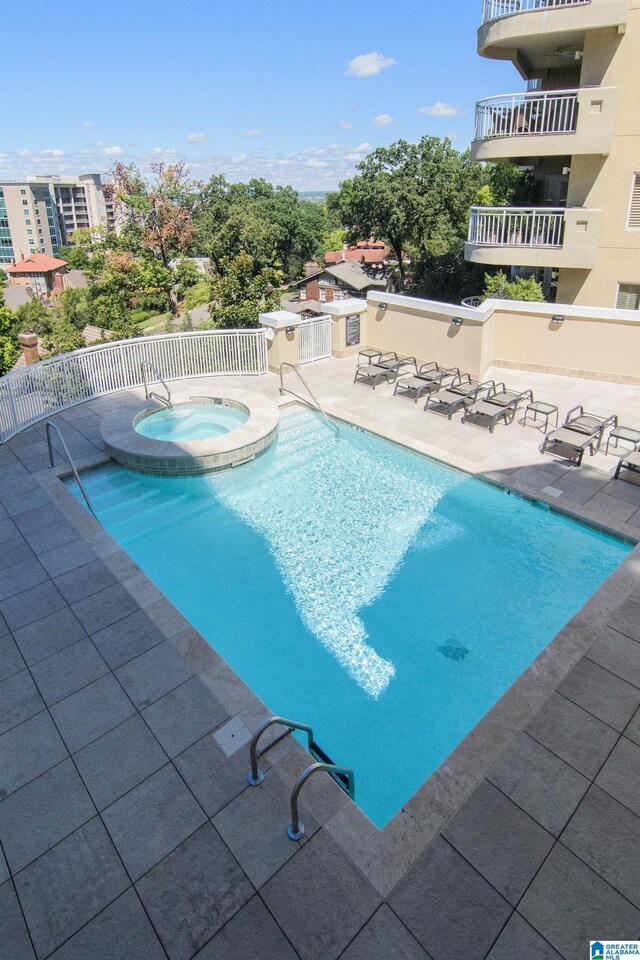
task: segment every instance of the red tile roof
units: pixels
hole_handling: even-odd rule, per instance
[[[389,255],[389,249],[383,242],[370,238],[370,239],[359,242],[354,246],[335,251],[330,251],[325,254],[325,263],[327,266],[339,263],[345,261],[357,261],[364,264],[374,264],[382,262]]]
[[[37,253],[24,258],[15,264],[6,268],[6,272],[10,274],[35,273],[44,273],[49,272],[67,265],[66,261],[53,257]]]

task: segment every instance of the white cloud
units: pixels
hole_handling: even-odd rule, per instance
[[[63,151],[59,149],[48,149],[42,151],[42,155],[44,156],[59,157],[63,156]]]
[[[327,148],[332,151],[339,150],[341,149],[342,145],[338,143],[330,143]]]
[[[175,156],[176,152],[175,148],[168,148],[156,147],[151,151],[154,156],[161,156],[170,157]]]
[[[187,135],[186,139],[188,142],[199,143],[206,142],[208,138],[206,134],[197,132]]]
[[[388,114],[380,114],[374,118],[373,123],[378,126],[385,126],[393,122],[393,118]]]
[[[337,122],[338,126],[344,129],[349,129],[353,127],[353,122],[349,120],[345,119],[342,119]]]
[[[18,156],[23,157],[30,157],[31,155],[31,151],[25,148],[18,151]]]
[[[85,121],[82,123],[82,127],[86,129],[90,129],[94,127],[94,123],[89,121]]]
[[[344,154],[342,159],[346,161],[354,162],[358,162],[363,159],[363,154],[354,152]]]
[[[304,166],[312,168],[325,168],[331,165],[326,161],[311,158],[304,161]]]
[[[247,154],[240,154],[231,157],[231,163],[237,164],[244,163],[247,159]]]
[[[355,150],[359,153],[362,152],[366,152],[372,149],[371,143],[365,142],[357,146]]]
[[[115,145],[103,148],[102,153],[106,156],[119,156],[123,155],[124,151],[120,146]]]
[[[262,135],[262,131],[256,128],[252,128],[244,132],[244,136],[248,138],[260,138]]]
[[[374,76],[380,73],[383,69],[395,64],[395,60],[384,56],[377,52],[372,52],[367,54],[358,56],[348,62],[348,68],[344,74],[348,76],[365,77]]]
[[[436,102],[435,104],[419,108],[417,111],[428,116],[445,117],[460,116],[460,111],[454,106],[444,102]]]

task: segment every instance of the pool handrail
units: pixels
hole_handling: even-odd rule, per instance
[[[46,421],[46,435],[50,465],[50,467],[54,467],[54,456],[51,435],[51,431],[55,430],[62,446],[64,454],[71,469],[88,508],[97,520],[97,516],[86,491],[59,427],[51,421]]]
[[[300,840],[304,836],[305,830],[304,824],[299,820],[298,811],[298,798],[303,785],[314,773],[324,771],[332,775],[341,774],[348,778],[348,792],[351,799],[355,799],[355,778],[353,769],[339,766],[331,763],[316,762],[301,773],[293,788],[290,801],[291,811],[291,822],[287,830],[289,838],[293,840]]]
[[[172,408],[171,395],[169,387],[153,362],[147,359],[143,359],[140,365],[146,399],[155,399],[169,408]],[[151,370],[165,389],[167,393],[167,398],[163,397],[154,391],[149,391],[147,379],[147,368]]]
[[[263,722],[253,736],[250,745],[250,757],[251,769],[247,776],[247,780],[250,785],[256,786],[262,783],[264,775],[259,769],[257,763],[258,758],[287,736],[295,729],[306,732],[309,750],[314,742],[313,731],[311,726],[278,716],[273,716]],[[259,753],[257,751],[258,742],[265,731],[274,724],[279,724],[288,728]]]
[[[285,391],[290,393],[302,402],[309,403],[293,391],[284,387],[283,378],[283,367],[289,367],[296,374],[308,392],[312,399],[315,407],[324,419],[329,427],[334,431],[337,439],[340,438],[339,428],[327,415],[308,384],[294,364],[285,361],[280,364],[279,372],[280,378],[280,385],[279,392],[282,397]]]

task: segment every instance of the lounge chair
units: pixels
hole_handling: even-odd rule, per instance
[[[618,479],[622,469],[626,469],[633,472],[640,472],[640,451],[634,449],[634,451],[623,456],[619,460],[614,475],[614,479]]]
[[[445,379],[451,379],[461,374],[458,367],[442,367],[438,363],[431,361],[420,366],[414,375],[407,376],[397,379],[393,395],[400,393],[410,395],[416,404],[422,394],[435,392],[440,389]]]
[[[394,352],[382,353],[376,358],[374,363],[358,364],[354,378],[354,383],[361,382],[372,385],[373,389],[382,381],[393,382],[396,378],[400,369],[404,366],[412,365],[416,367],[415,357],[403,357]]]
[[[617,425],[617,417],[613,415],[606,418],[585,412],[583,406],[579,405],[568,412],[562,426],[546,435],[540,452],[546,452],[550,444],[554,449],[558,446],[570,448],[577,457],[577,464],[581,465],[585,450],[589,450],[590,455],[594,455],[600,448],[606,429]]]
[[[475,401],[480,393],[495,386],[494,381],[482,382],[471,380],[468,374],[460,374],[443,390],[428,395],[424,407],[425,411],[430,408],[441,407],[446,411],[449,421],[460,407],[466,408],[469,404]]]
[[[489,420],[489,431],[492,433],[496,424],[502,419],[507,424],[513,422],[519,405],[526,400],[533,401],[533,394],[531,390],[520,392],[507,389],[505,383],[499,383],[490,389],[484,398],[477,398],[466,407],[461,422],[465,422],[469,417],[476,416]]]

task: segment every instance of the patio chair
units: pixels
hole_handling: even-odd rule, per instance
[[[455,377],[451,383],[443,390],[428,395],[425,403],[424,410],[439,407],[444,408],[449,420],[460,407],[465,408],[476,400],[479,394],[495,386],[493,380],[482,382],[471,380],[468,374],[462,374]]]
[[[382,353],[375,359],[375,363],[358,364],[354,378],[354,383],[361,382],[372,385],[373,389],[382,381],[393,382],[397,377],[399,371],[403,366],[412,365],[416,367],[415,357],[403,357],[394,352]]]
[[[484,398],[477,398],[466,407],[461,422],[465,422],[469,417],[476,416],[489,421],[489,431],[492,433],[496,424],[503,419],[506,425],[513,422],[519,405],[526,400],[533,401],[533,394],[530,389],[520,392],[508,389],[504,383],[499,383],[489,390]]]
[[[617,417],[613,415],[606,418],[585,412],[582,405],[578,405],[567,413],[563,426],[546,435],[540,452],[547,452],[550,445],[554,449],[559,446],[569,448],[577,457],[577,465],[581,465],[584,453],[587,449],[592,456],[600,449],[606,429],[617,425]]]
[[[460,370],[456,367],[442,367],[437,362],[431,361],[420,366],[414,375],[406,376],[397,380],[394,391],[394,396],[399,393],[411,396],[416,403],[425,392],[433,393],[441,388],[444,381],[460,375]]]
[[[635,451],[625,455],[620,458],[614,474],[614,479],[619,479],[622,468],[633,472],[640,473],[640,451],[635,450]],[[626,479],[623,475],[622,479]]]

